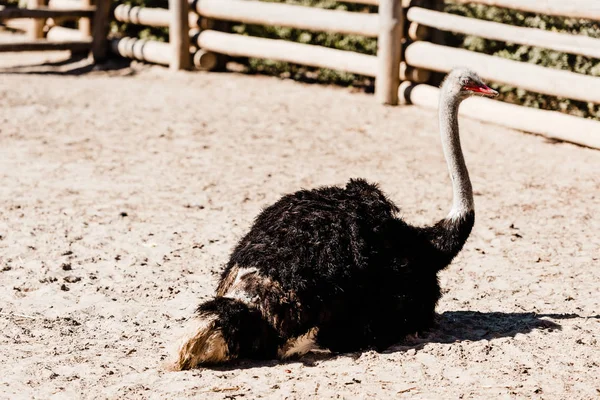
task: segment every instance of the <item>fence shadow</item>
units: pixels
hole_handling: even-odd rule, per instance
[[[467,341],[478,341],[506,337],[513,337],[518,334],[527,334],[535,330],[542,330],[553,331],[562,329],[561,325],[545,318],[560,320],[582,318],[589,318],[600,319],[600,315],[585,317],[575,314],[547,314],[525,313],[486,312],[466,311],[449,311],[438,315],[436,326],[425,334],[418,337],[409,337],[402,342],[389,348],[381,353],[392,353],[406,351],[412,349],[420,350],[428,343],[451,343]],[[267,361],[240,360],[224,365],[208,367],[213,370],[226,371],[273,366],[289,363],[301,362],[306,366],[312,366],[319,361],[341,357],[347,357],[358,358],[364,352],[359,352],[343,354],[335,354],[320,351],[310,353],[299,359],[284,361],[271,360]]]
[[[36,64],[28,64],[4,67],[0,67],[0,74],[13,75],[46,75],[69,76],[77,76],[100,71],[113,71],[119,75],[131,75],[135,73],[131,68],[131,60],[120,58],[114,58],[103,64],[99,65],[94,64],[93,60],[86,54],[79,55],[74,54],[63,59],[52,61],[47,61]]]

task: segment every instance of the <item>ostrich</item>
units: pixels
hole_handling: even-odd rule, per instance
[[[453,187],[453,205],[447,217],[428,227],[412,227],[397,216],[399,210],[377,186],[360,179],[351,179],[345,187],[325,187],[286,195],[259,214],[250,230],[237,244],[223,272],[214,298],[201,304],[191,322],[191,330],[181,341],[173,369],[180,370],[242,358],[267,359],[300,356],[317,347],[336,352],[349,352],[369,348],[383,350],[408,335],[422,331],[432,326],[437,302],[441,296],[437,273],[448,266],[464,245],[474,224],[474,206],[472,188],[460,145],[457,113],[461,101],[474,94],[493,97],[498,93],[486,86],[475,72],[463,68],[452,70],[441,87],[439,117],[442,145]]]

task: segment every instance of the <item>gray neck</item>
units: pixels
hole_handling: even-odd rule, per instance
[[[452,182],[453,192],[453,204],[447,219],[455,220],[461,219],[466,215],[474,210],[474,204],[472,188],[467,168],[465,164],[460,142],[458,120],[458,110],[462,99],[458,96],[448,91],[444,86],[440,92],[439,119],[441,138],[443,150],[447,163]]]

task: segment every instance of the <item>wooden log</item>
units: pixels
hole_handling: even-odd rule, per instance
[[[132,6],[123,4],[119,4],[114,11],[114,16],[117,21],[134,24],[145,25],[155,27],[169,27],[170,21],[170,13],[168,9]],[[198,27],[198,15],[195,13],[189,13],[188,18],[188,23],[190,27]]]
[[[289,27],[317,31],[325,31],[346,34],[353,34],[371,37],[377,37],[379,32],[378,14],[372,14],[320,9],[302,6],[257,1],[237,0],[197,0],[196,10],[200,16],[229,21],[233,21],[254,24]]]
[[[155,27],[168,27],[170,20],[169,9],[131,6],[124,4],[119,4],[114,11],[114,16],[117,21],[134,24],[145,25]]]
[[[429,27],[415,22],[411,22],[408,31],[408,35],[411,40],[416,41],[426,40],[429,36],[430,32]]]
[[[27,19],[11,19],[13,20],[4,21],[3,24],[8,28],[19,31],[26,32],[28,31],[31,25],[30,24],[31,21]]]
[[[54,26],[49,29],[45,37],[49,40],[58,42],[61,41],[75,41],[82,40],[89,37],[81,32],[80,30],[76,29],[67,28],[59,26]]]
[[[198,38],[198,47],[206,51],[211,51],[235,57],[249,57],[262,58],[337,70],[350,72],[372,77],[376,76],[378,68],[376,57],[357,53],[286,41],[260,38],[208,30],[201,32]]]
[[[400,81],[409,81],[415,83],[424,83],[428,81],[431,77],[431,71],[423,69],[410,67],[404,61],[400,65]]]
[[[188,8],[190,10],[188,18],[188,25],[190,28],[198,28],[199,26],[200,21],[200,17],[194,10],[196,9],[189,8],[189,5]]]
[[[110,42],[110,48],[113,53],[126,58],[130,58],[151,63],[165,65],[169,65],[171,61],[171,48],[169,43],[139,39],[129,37],[125,37],[120,39],[112,39]]]
[[[375,83],[375,95],[378,101],[383,104],[396,105],[398,102],[398,88],[400,84],[399,66],[400,68],[404,16],[400,0],[381,0],[379,7],[380,30],[378,38],[378,50],[377,54],[378,64],[378,72]]]
[[[85,5],[79,0],[49,0],[48,3],[48,8],[53,9],[77,9]],[[91,6],[88,3],[87,7]]]
[[[28,37],[31,39],[40,39],[44,37],[44,29],[45,21],[42,19],[35,19],[30,22],[30,26],[28,30]],[[40,7],[44,5],[44,0],[27,0],[27,7],[31,9],[35,9]],[[2,18],[1,15],[5,12],[11,9],[0,10],[0,19]]]
[[[600,40],[581,35],[576,35],[547,31],[539,29],[513,26],[494,22],[480,20],[414,7],[408,10],[407,19],[421,24],[443,30],[470,35],[511,43],[540,47],[562,52],[596,58],[600,58]]]
[[[191,65],[189,27],[188,23],[189,15],[189,7],[188,0],[169,0],[170,25],[169,26],[169,43],[171,47],[171,61],[169,65],[171,70],[185,70],[190,69]]]
[[[600,7],[597,0],[542,0],[544,1],[536,0],[456,0],[462,3],[473,3],[499,7],[509,8],[522,11],[541,14],[566,17],[596,20],[600,20]]]
[[[504,59],[497,57],[461,49],[447,47],[426,42],[415,42],[408,46],[405,53],[405,58],[408,65],[440,72],[448,72],[456,66],[466,66],[476,71],[486,80],[501,83],[539,93],[587,102],[600,103],[600,78],[580,74],[568,71],[552,69],[532,64]]]
[[[219,62],[217,54],[212,52],[208,52],[203,50],[198,50],[193,57],[193,62],[196,68],[205,71],[209,71],[213,70],[217,68]]]
[[[40,19],[68,17],[70,18],[87,17],[93,16],[95,9],[91,7],[85,9],[81,8],[77,9],[67,9],[55,10],[44,7],[39,7],[35,9],[13,8],[5,8],[0,11],[0,20],[22,18],[29,18]],[[28,1],[35,2],[39,0],[30,0]]]
[[[549,138],[559,140],[593,148],[600,149],[600,123],[589,119],[585,119],[557,112],[530,108],[479,97],[466,99],[460,109],[460,115],[522,131],[542,135]],[[437,109],[438,105],[439,89],[432,86],[420,84],[414,85],[402,83],[400,96],[406,99],[409,103],[432,109]]]
[[[100,63],[105,61],[108,53],[108,37],[110,18],[110,8],[111,0],[95,0],[96,4],[96,11],[93,18],[92,29],[92,39],[93,37],[92,54],[95,62]]]
[[[51,41],[40,39],[42,40],[24,41],[4,43],[0,43],[0,52],[15,52],[38,51],[57,51],[66,50],[74,52],[88,51],[91,47],[91,40],[61,41]]]

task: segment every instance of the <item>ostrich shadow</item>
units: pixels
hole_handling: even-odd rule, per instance
[[[548,319],[559,320],[582,318],[600,319],[600,315],[586,317],[575,314],[551,314],[488,312],[466,311],[448,311],[437,315],[435,327],[421,335],[408,337],[401,342],[380,352],[386,354],[407,351],[411,349],[420,350],[428,343],[439,343],[446,344],[469,341],[479,341],[507,337],[513,337],[519,334],[528,334],[535,330],[542,330],[550,332],[562,329],[561,325]],[[336,354],[325,351],[312,352],[300,358],[285,360],[270,360],[266,361],[246,360],[237,360],[224,365],[209,366],[205,368],[218,371],[227,371],[274,366],[300,362],[306,366],[315,366],[317,362],[342,357],[348,357],[357,359],[364,353],[371,350],[364,350],[359,352]]]
[[[535,330],[545,330],[550,332],[563,329],[560,324],[544,318],[559,319],[581,318],[575,314],[546,314],[524,313],[485,312],[469,311],[448,311],[436,316],[436,324],[433,328],[421,336],[412,336],[384,351],[384,353],[389,353],[411,349],[422,349],[426,343],[441,343],[446,344],[458,342],[489,340],[506,337],[513,337],[519,334],[528,334]]]

